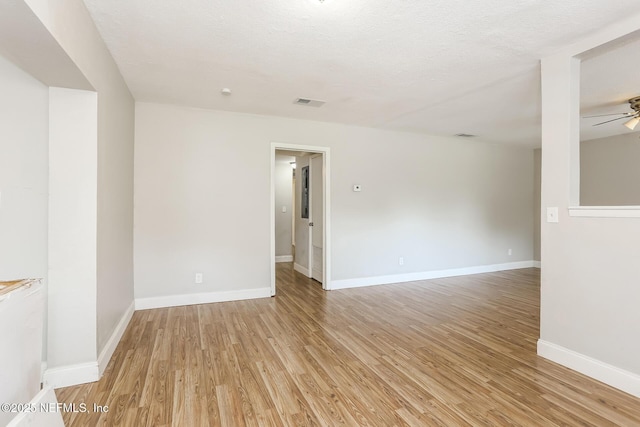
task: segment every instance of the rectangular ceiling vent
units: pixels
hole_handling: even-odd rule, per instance
[[[305,98],[297,98],[294,100],[294,104],[305,106],[318,107],[320,107],[325,104],[325,101],[316,100]]]
[[[476,135],[463,133],[459,133],[454,135],[457,137],[468,138],[470,138],[476,137]]]

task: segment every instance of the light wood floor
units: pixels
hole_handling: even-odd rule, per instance
[[[57,390],[59,402],[108,405],[109,413],[65,413],[66,426],[292,426],[296,425],[443,426],[583,426],[640,426],[640,400],[536,356],[536,343],[539,333],[539,271],[531,269],[329,292],[322,291],[320,285],[293,271],[291,264],[278,264],[276,298],[141,311],[136,312],[102,379],[96,383]]]

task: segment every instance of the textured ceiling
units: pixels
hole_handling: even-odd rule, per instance
[[[137,101],[168,103],[223,110],[283,116],[443,135],[470,133],[487,140],[534,146],[540,146],[540,111],[539,60],[603,26],[614,23],[637,9],[637,0],[567,0],[556,2],[540,0],[397,0],[280,0],[260,1],[204,0],[84,0]],[[292,104],[297,96],[327,101],[321,108],[304,107]],[[226,86],[234,92],[227,98],[219,93]],[[592,101],[601,104],[609,101],[606,95]]]

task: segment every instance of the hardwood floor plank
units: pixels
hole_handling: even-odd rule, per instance
[[[56,390],[59,402],[108,405],[108,412],[62,413],[68,427],[105,426],[375,426],[640,426],[640,400],[535,355],[539,331],[539,270],[529,269],[327,292],[316,282],[294,271],[291,264],[277,264],[277,296],[273,298],[137,311],[99,382]]]

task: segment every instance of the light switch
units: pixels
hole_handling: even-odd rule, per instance
[[[287,211],[287,207],[283,205],[282,208],[282,213],[286,213]]]
[[[356,192],[360,192],[362,188],[361,185],[354,185],[353,187],[353,191]]]
[[[547,222],[550,223],[557,223],[559,222],[558,213],[558,207],[547,207]]]

